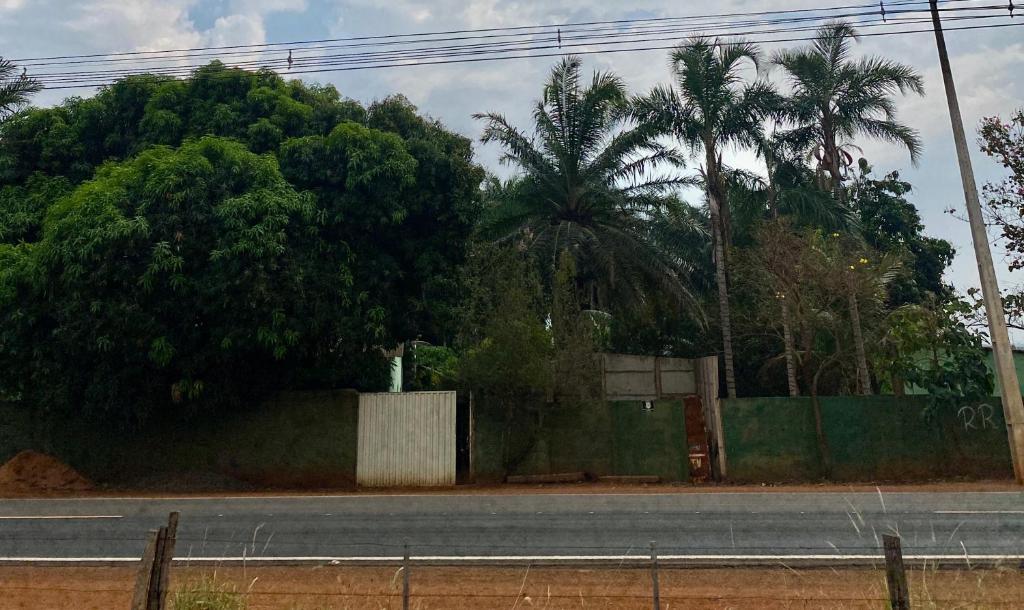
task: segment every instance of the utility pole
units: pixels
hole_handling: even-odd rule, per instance
[[[989,327],[997,375],[1009,438],[1009,442],[1015,477],[1018,483],[1024,485],[1024,408],[1007,329],[1003,307],[971,160],[940,18],[937,0],[930,0],[931,13],[962,180],[969,220]]]

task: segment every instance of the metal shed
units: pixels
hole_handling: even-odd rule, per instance
[[[456,482],[456,392],[418,392],[401,393],[361,394],[359,400],[357,467],[357,484],[366,487],[428,487],[453,486]]]

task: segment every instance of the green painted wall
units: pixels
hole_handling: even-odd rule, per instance
[[[1006,478],[1012,476],[1005,426],[998,397],[987,404],[944,410],[927,420],[925,397],[821,397],[823,427],[833,460],[832,479],[840,481],[906,481],[956,477],[977,478]],[[729,479],[742,482],[805,481],[822,479],[824,472],[816,440],[812,403],[809,398],[752,398],[723,400],[723,422]]]
[[[123,486],[141,485],[222,485],[233,480],[260,487],[334,487],[354,485],[358,419],[358,394],[352,391],[287,393],[247,411],[214,417],[196,417],[184,422],[153,421],[140,431],[128,432],[67,421],[49,430],[29,428],[25,410],[15,405],[0,405],[0,418],[12,425],[0,426],[0,458],[6,459],[22,449],[34,449],[53,454],[98,483]]]
[[[646,412],[640,402],[592,402],[574,406],[536,403],[530,413],[513,422],[509,445],[513,466],[508,474],[521,475],[584,472],[591,476],[622,475],[654,475],[665,481],[681,481],[689,478],[683,406],[679,401],[656,402],[652,410]],[[477,482],[498,481],[504,479],[505,421],[501,411],[478,402],[474,408],[474,471]]]
[[[1024,352],[1014,351],[1013,354],[1016,372],[1023,391],[1024,391]],[[994,352],[992,350],[988,350],[987,360],[986,361],[989,368],[994,374],[995,368]],[[1001,391],[997,381],[995,387],[995,396],[1001,396]]]
[[[235,481],[260,487],[344,487],[354,485],[357,443],[358,397],[355,392],[290,393],[245,412],[173,424],[156,421],[142,431],[128,433],[66,421],[57,429],[47,430],[18,405],[0,403],[0,461],[23,449],[51,452],[101,484],[126,486],[180,482],[183,487],[205,482],[214,487]],[[956,477],[1007,478],[1012,475],[1003,419],[998,398],[986,405],[950,410],[931,420],[923,418],[926,402],[923,397],[829,397],[821,398],[825,432],[834,461],[834,481],[915,480]],[[689,477],[683,408],[679,401],[665,401],[646,412],[638,402],[594,402],[571,407],[537,403],[530,414],[513,423],[510,447],[516,463],[510,474],[543,474],[582,471],[592,475],[655,475],[666,481],[685,481]],[[729,478],[736,482],[820,481],[823,472],[815,437],[812,406],[809,397],[723,400],[723,419]],[[478,401],[474,408],[474,469],[479,482],[503,479],[504,421],[499,413]]]

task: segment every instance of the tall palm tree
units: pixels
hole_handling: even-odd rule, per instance
[[[519,240],[554,269],[561,254],[567,251],[574,259],[578,279],[590,309],[606,309],[638,303],[652,287],[690,298],[678,269],[649,238],[649,221],[660,214],[667,201],[665,194],[688,181],[674,172],[685,164],[682,154],[658,141],[660,132],[654,125],[636,124],[628,118],[628,97],[622,80],[609,73],[596,72],[589,83],[583,83],[580,58],[570,57],[556,65],[533,112],[533,135],[513,127],[503,115],[492,113],[474,115],[487,123],[482,138],[484,142],[496,142],[504,148],[503,162],[516,166],[522,173],[501,188],[491,189],[501,196],[493,198],[481,225],[484,235],[495,240]]]
[[[11,62],[0,57],[0,123],[3,122],[24,105],[28,103],[30,97],[42,89],[42,84],[31,78],[23,70],[19,75],[17,67]]]
[[[712,236],[727,391],[730,398],[736,396],[726,254],[730,237],[730,217],[725,176],[721,156],[723,149],[729,146],[750,147],[762,137],[762,121],[775,107],[777,100],[773,88],[764,81],[747,82],[743,76],[743,68],[748,63],[757,69],[761,55],[756,46],[743,42],[721,45],[704,38],[695,38],[675,49],[670,56],[670,66],[676,85],[657,87],[644,97],[634,102],[634,113],[642,123],[657,125],[704,158],[702,170],[711,220]]]
[[[780,51],[772,59],[785,70],[793,89],[787,108],[789,119],[796,126],[789,134],[793,140],[802,143],[817,158],[823,176],[839,201],[844,202],[843,181],[852,157],[845,149],[855,137],[862,136],[896,144],[907,149],[915,164],[920,154],[921,143],[917,132],[896,119],[895,94],[924,93],[922,78],[910,67],[884,58],[872,57],[855,60],[851,58],[852,45],[859,40],[856,30],[845,22],[834,22],[821,27],[813,44],[805,49]],[[855,346],[860,394],[872,393],[857,294],[851,285],[848,301]]]

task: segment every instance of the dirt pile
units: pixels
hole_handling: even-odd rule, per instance
[[[39,492],[81,491],[91,489],[92,483],[71,467],[51,456],[27,449],[17,454],[0,468],[0,494],[19,494]]]

